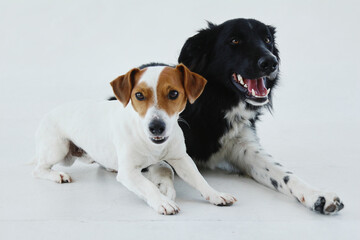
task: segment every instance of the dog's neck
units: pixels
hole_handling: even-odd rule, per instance
[[[259,111],[254,110],[250,110],[246,108],[246,103],[240,101],[238,105],[232,108],[228,111],[225,114],[225,119],[228,121],[229,125],[245,124],[246,125],[251,126],[253,121],[254,121],[259,114]]]

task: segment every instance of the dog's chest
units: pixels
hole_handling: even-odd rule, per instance
[[[225,118],[227,122],[228,131],[218,140],[221,145],[221,149],[228,145],[230,141],[233,141],[240,138],[244,139],[248,138],[249,132],[252,128],[252,121],[254,121],[257,115],[257,111],[251,111],[246,109],[244,103],[240,103],[225,113]]]

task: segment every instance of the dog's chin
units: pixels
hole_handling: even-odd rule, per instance
[[[243,78],[240,74],[236,73],[233,73],[231,77],[231,81],[234,86],[235,86],[237,90],[245,96],[245,101],[249,104],[255,106],[262,106],[266,105],[269,101],[268,96],[270,92],[270,87],[268,90],[266,87],[266,82],[269,78],[266,76],[260,77],[255,79],[251,79]]]
[[[156,136],[154,137],[150,137],[150,139],[153,143],[157,144],[161,144],[167,141],[168,137]]]

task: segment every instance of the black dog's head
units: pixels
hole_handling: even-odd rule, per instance
[[[252,106],[262,106],[268,103],[271,95],[270,90],[276,83],[279,70],[279,57],[275,42],[275,28],[253,19],[234,19],[225,22],[219,25],[209,24],[208,28],[201,30],[195,35],[187,40],[181,51],[178,61],[185,64],[191,70],[204,76],[208,81],[208,86],[215,85],[228,89],[230,93],[235,94]]]

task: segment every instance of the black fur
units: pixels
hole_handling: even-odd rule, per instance
[[[224,118],[226,111],[238,105],[240,101],[245,101],[246,97],[246,93],[240,91],[234,85],[232,81],[232,74],[235,72],[241,74],[244,78],[254,79],[264,76],[264,73],[260,71],[257,67],[258,62],[261,57],[265,56],[270,52],[279,60],[279,53],[275,43],[275,28],[252,19],[233,19],[219,25],[209,23],[208,28],[200,30],[197,34],[187,40],[182,49],[178,61],[179,63],[183,63],[192,71],[204,76],[208,82],[202,95],[196,100],[194,104],[188,104],[181,116],[190,125],[188,126],[180,122],[185,138],[188,154],[193,158],[199,161],[206,161],[212,154],[217,152],[220,148],[219,140],[231,127]],[[273,89],[277,82],[277,75],[274,80],[266,80],[266,87]],[[246,104],[247,109],[257,112],[257,116],[261,107]],[[238,38],[241,42],[237,46],[232,45],[232,38]],[[266,44],[263,39],[266,37],[270,38],[272,44]],[[271,91],[269,97],[270,103],[264,106],[271,109]],[[250,121],[255,131],[255,124],[256,118]]]
[[[287,184],[289,180],[289,176],[285,176],[283,179],[284,183]]]
[[[275,180],[271,178],[270,179],[271,183],[277,191],[278,188],[278,182]]]
[[[152,62],[150,63],[144,64],[138,67],[139,69],[143,69],[148,67],[159,66],[169,66],[171,65],[156,62]],[[171,66],[172,68],[173,67],[175,66]]]
[[[320,196],[317,200],[314,205],[314,211],[324,214],[324,208],[326,201],[326,199],[324,197]]]

